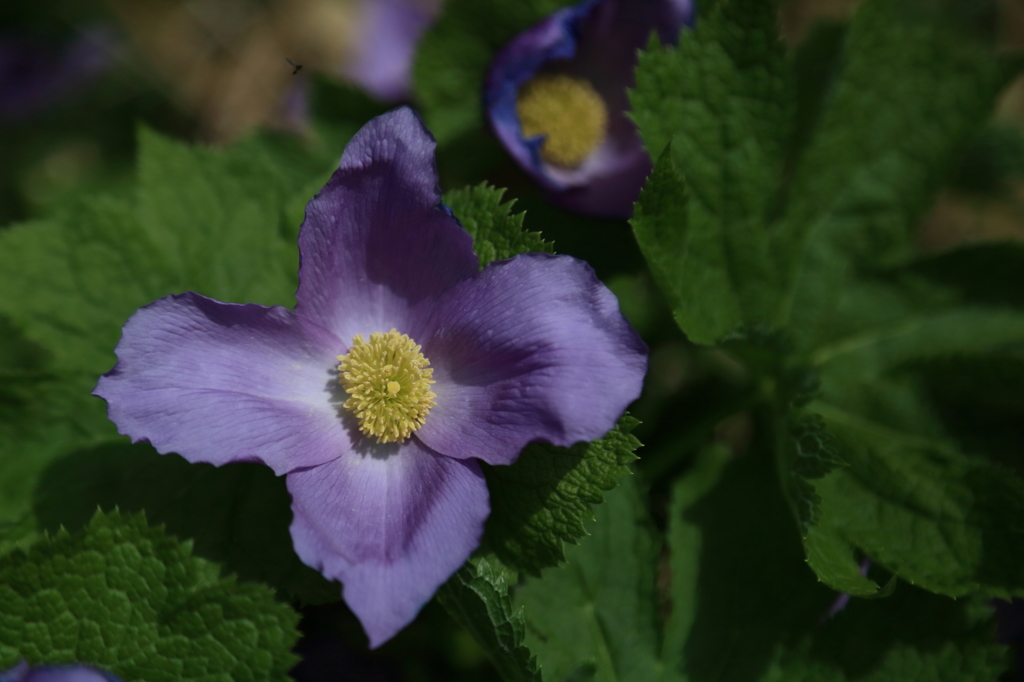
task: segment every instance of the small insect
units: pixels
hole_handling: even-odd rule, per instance
[[[290,66],[294,67],[293,69],[292,76],[297,75],[298,72],[303,68],[303,64],[297,64],[289,58],[285,58],[285,60]]]

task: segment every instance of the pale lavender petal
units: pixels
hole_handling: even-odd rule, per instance
[[[117,348],[118,364],[100,380],[93,394],[107,400],[110,419],[134,441],[150,441],[160,453],[176,452],[190,461],[221,464],[240,461],[261,461],[280,475],[301,467],[315,466],[341,456],[353,446],[352,421],[340,407],[345,397],[337,382],[337,356],[348,351],[347,345],[325,330],[284,308],[220,303],[191,292],[163,298],[137,311],[127,322]]]
[[[290,530],[298,557],[327,577],[342,581],[344,599],[363,625],[373,647],[379,646],[408,624],[439,587],[463,564],[478,544],[490,509],[486,483],[476,462],[450,459],[430,450],[413,438],[402,444],[368,445],[365,439],[349,454],[322,466],[289,474],[286,481],[293,498],[294,519]]]
[[[474,280],[460,285],[439,303],[423,341],[423,352],[434,368],[436,403],[416,436],[428,446],[453,458],[477,457],[492,464],[511,464],[526,444],[537,439],[561,446],[597,439],[611,429],[630,403],[639,396],[647,364],[647,347],[619,311],[615,296],[598,280],[587,263],[565,256],[524,254],[509,260],[492,263]]]
[[[26,661],[22,660],[17,663],[14,667],[6,671],[0,672],[0,682],[22,682],[31,669]]]
[[[426,2],[422,0],[364,0],[364,15],[354,59],[343,68],[344,74],[361,86],[377,99],[385,101],[396,101],[410,96],[412,83],[412,69],[416,46],[423,33],[433,20],[440,6],[438,2]]]
[[[0,682],[120,682],[118,678],[110,674],[88,666],[80,665],[68,665],[31,667],[24,661],[22,661],[13,668],[5,672],[0,672]]]
[[[21,682],[119,682],[117,677],[90,667],[77,665],[68,666],[50,666],[34,668]]]
[[[393,327],[417,340],[417,329],[409,327],[409,307],[436,299],[460,281],[474,275],[479,268],[470,236],[440,205],[440,191],[434,157],[435,142],[413,110],[403,107],[378,117],[366,124],[347,146],[338,169],[320,193],[308,204],[299,239],[300,265],[296,313],[309,318],[349,342],[354,335],[389,330]]]

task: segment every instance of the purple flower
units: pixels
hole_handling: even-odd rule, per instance
[[[518,35],[494,59],[484,85],[484,106],[495,133],[513,158],[548,192],[553,201],[578,212],[600,217],[627,218],[632,214],[632,207],[653,165],[633,122],[629,119],[627,89],[633,86],[638,50],[645,46],[652,32],[657,32],[662,42],[675,44],[682,26],[693,21],[693,0],[589,0],[558,11],[542,22]]]
[[[111,67],[111,56],[117,41],[113,31],[104,26],[99,25],[81,30],[75,38],[58,51],[39,41],[16,36],[0,37],[0,120],[23,120],[44,112],[71,99],[85,89]]]
[[[88,666],[75,664],[50,666],[31,667],[23,660],[13,668],[5,672],[0,672],[0,682],[121,682],[118,678],[110,674]]]
[[[401,108],[372,120],[352,139],[328,185],[308,204],[299,239],[301,261],[296,309],[220,303],[191,292],[164,298],[137,311],[127,322],[116,350],[119,362],[96,386],[120,432],[197,463],[262,462],[287,479],[294,515],[291,531],[296,552],[304,562],[343,584],[343,598],[361,620],[374,648],[398,632],[478,545],[490,504],[478,459],[493,465],[512,464],[524,446],[537,439],[563,446],[603,436],[640,392],[647,348],[621,315],[615,299],[585,263],[568,257],[528,253],[479,269],[471,238],[440,202],[433,138],[410,108]]]
[[[365,0],[363,6],[365,11],[354,58],[343,69],[344,75],[361,86],[377,99],[392,102],[408,98],[412,92],[411,71],[417,43],[425,30],[433,21],[440,8],[438,0]]]

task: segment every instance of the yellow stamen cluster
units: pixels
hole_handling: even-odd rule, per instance
[[[380,443],[402,442],[425,423],[426,416],[434,405],[436,396],[428,387],[434,383],[428,360],[420,353],[421,348],[408,336],[393,329],[387,333],[374,332],[367,343],[361,334],[355,336],[348,354],[339,357],[339,381],[350,396],[343,405],[358,417],[363,434],[375,436]]]
[[[517,112],[524,137],[546,136],[541,147],[541,157],[550,163],[567,168],[577,168],[605,139],[608,122],[608,113],[603,100],[588,81],[564,75],[548,75],[538,76],[525,84],[519,91],[517,101]]]

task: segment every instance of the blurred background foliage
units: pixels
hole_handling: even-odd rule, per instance
[[[0,227],[57,213],[84,194],[126,192],[130,188],[140,125],[191,143],[220,147],[257,135],[275,149],[283,169],[292,164],[327,174],[347,140],[369,118],[412,96],[374,97],[355,67],[372,46],[365,45],[375,0],[42,0],[0,3]],[[637,469],[651,486],[653,519],[664,528],[672,478],[692,465],[693,459],[711,440],[738,456],[752,444],[756,421],[749,411],[757,390],[744,368],[720,349],[692,346],[679,330],[648,272],[627,223],[582,218],[551,206],[482,126],[440,147],[438,161],[445,192],[487,180],[527,212],[527,229],[541,229],[559,252],[586,259],[619,298],[624,312],[651,347],[651,368],[643,396],[631,411],[642,423],[634,432],[645,445]],[[491,680],[495,675],[476,642],[433,601],[413,625],[377,651],[366,652],[361,627],[341,603],[304,607],[300,652],[306,659],[292,674],[298,680]],[[1024,239],[1024,78],[1005,89],[989,126],[965,149],[957,169],[918,228],[917,243],[923,253],[940,254],[961,244]],[[988,412],[972,396],[972,381],[954,391],[947,382],[934,390],[939,411],[968,443],[985,419],[988,440],[1001,439],[1011,451],[1024,439],[1024,402],[1017,398],[1015,411]],[[840,25],[857,4],[855,0],[783,0],[779,17],[784,40],[791,48],[824,35],[813,25]],[[1024,2],[1017,0],[963,3],[962,21],[1006,51],[1024,47]],[[37,349],[18,340],[16,330],[0,318],[1,365],[30,375],[40,363]],[[117,472],[124,454],[111,447],[92,455]],[[437,1],[403,0],[428,19],[441,9]],[[809,611],[819,612],[830,596],[823,588],[810,599]],[[827,79],[829,67],[825,59],[804,66]],[[920,595],[909,589],[900,598],[912,606]],[[0,386],[0,414],[5,408],[6,386]],[[79,523],[87,522],[91,509],[81,509]]]

